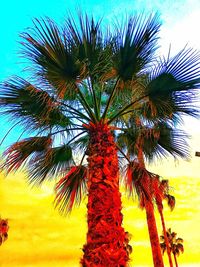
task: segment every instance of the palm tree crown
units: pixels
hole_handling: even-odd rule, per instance
[[[170,227],[167,231],[167,237],[169,242],[170,252],[174,255],[174,259],[175,261],[176,267],[178,267],[177,259],[176,256],[179,256],[181,251],[182,254],[184,252],[183,241],[185,241],[181,238],[177,237],[177,233],[171,231],[171,229]],[[166,250],[166,243],[163,235],[161,235],[160,238],[161,242],[160,245],[163,253],[163,255]]]

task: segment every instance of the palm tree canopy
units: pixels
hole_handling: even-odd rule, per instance
[[[172,253],[179,256],[180,252],[183,253],[184,251],[183,243],[184,241],[183,239],[178,237],[177,239],[177,233],[171,231],[171,229],[170,227],[167,231],[167,236],[169,241],[170,249]],[[163,252],[163,254],[166,250],[166,247],[165,240],[163,235],[161,235],[160,238],[161,243],[160,244],[161,248]]]
[[[2,167],[8,171],[17,170],[23,167],[27,168],[30,182],[40,184],[47,178],[61,176],[67,178],[59,183],[57,201],[61,201],[62,195],[67,206],[70,210],[76,196],[81,197],[78,185],[85,188],[86,171],[83,167],[84,159],[88,152],[87,147],[89,135],[88,125],[100,122],[107,123],[116,136],[134,132],[134,126],[127,126],[124,122],[124,117],[137,116],[137,112],[144,115],[145,120],[152,129],[151,121],[157,116],[155,127],[159,127],[161,121],[164,117],[172,122],[175,116],[184,113],[194,116],[198,114],[198,109],[194,104],[197,98],[196,92],[200,83],[199,71],[200,63],[200,53],[187,47],[173,57],[165,59],[155,57],[158,46],[158,35],[161,25],[157,15],[145,16],[130,16],[123,24],[115,23],[112,31],[107,28],[103,30],[102,22],[81,14],[76,21],[70,16],[60,28],[53,20],[47,18],[34,20],[34,25],[21,35],[22,53],[23,57],[30,61],[31,66],[28,70],[31,75],[30,81],[14,76],[1,84],[0,97],[1,114],[8,116],[14,122],[18,122],[22,125],[29,136],[23,140],[19,140],[8,148],[4,154],[5,160]],[[168,135],[160,134],[160,138],[152,137],[153,146],[145,153],[150,159],[153,152],[159,146],[163,146],[165,151],[183,156],[187,153],[183,147],[182,151],[175,148],[170,144],[166,148],[164,138]],[[171,134],[174,130],[167,124],[162,130]],[[178,136],[184,137],[179,131],[174,136],[178,148],[179,146]],[[76,157],[81,152],[82,156]],[[66,193],[62,194],[65,187]]]

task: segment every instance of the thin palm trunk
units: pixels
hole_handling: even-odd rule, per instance
[[[164,265],[160,247],[158,234],[156,222],[155,218],[153,205],[151,201],[148,201],[145,197],[144,199],[146,214],[148,229],[151,245],[154,267],[164,267]]]
[[[127,248],[126,234],[122,226],[121,199],[121,195],[119,191],[119,186],[118,163],[117,152],[113,137],[110,128],[105,124],[100,123],[96,125],[90,125],[89,129],[90,139],[88,162],[89,166],[89,180],[88,184],[89,188],[88,201],[88,224],[87,243],[85,244],[83,249],[84,253],[81,263],[83,267],[87,267],[91,266],[96,267],[104,266],[115,267],[121,267],[126,266],[129,259]]]
[[[178,267],[178,264],[177,259],[175,253],[173,253],[174,257],[174,259],[176,267]]]
[[[159,239],[155,217],[154,212],[153,204],[151,200],[148,200],[146,195],[144,195],[143,201],[144,199],[144,204],[146,212],[146,216],[148,228],[149,235],[151,246],[152,254],[154,265],[154,267],[164,267],[163,259],[160,246]],[[140,146],[138,144],[138,160],[141,165],[145,168],[145,166],[143,152]],[[149,182],[148,180],[144,181],[144,179],[142,182],[145,188],[146,187],[148,187],[148,185],[144,184]]]
[[[158,208],[158,209],[161,219],[164,236],[164,238],[166,246],[168,256],[170,267],[173,267],[173,264],[171,254],[169,243],[168,236],[167,238],[167,233],[166,229],[165,222],[163,214],[163,211],[161,207]]]

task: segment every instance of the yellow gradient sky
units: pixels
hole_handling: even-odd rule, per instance
[[[63,267],[78,267],[81,254],[81,248],[85,240],[86,230],[86,206],[84,202],[80,207],[75,209],[69,217],[62,217],[54,209],[52,204],[53,200],[53,184],[44,186],[38,189],[28,187],[23,174],[12,174],[5,178],[1,174],[0,181],[0,210],[3,217],[9,218],[10,229],[9,232],[9,239],[0,247],[0,266],[5,267]],[[171,177],[170,183],[173,188],[172,192],[176,198],[177,204],[175,209],[172,213],[165,205],[165,216],[168,226],[178,233],[184,240],[185,253],[178,258],[181,267],[195,267],[200,266],[199,250],[200,248],[200,240],[199,231],[200,219],[199,215],[200,209],[199,203],[200,199],[199,193],[200,183],[200,179],[192,176],[193,169],[191,171],[191,176]],[[124,226],[132,235],[131,245],[133,246],[133,252],[131,266],[140,267],[148,267],[152,266],[151,254],[144,212],[138,209],[137,203],[127,199],[123,192],[123,202]],[[159,233],[161,233],[161,227],[158,215],[156,212],[157,217]],[[163,163],[163,167],[167,168],[168,164]],[[165,255],[166,264],[167,259]]]

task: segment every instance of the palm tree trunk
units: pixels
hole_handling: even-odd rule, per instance
[[[162,257],[161,250],[159,242],[158,233],[156,223],[153,206],[152,202],[148,201],[145,197],[144,199],[144,203],[145,205],[146,215],[147,221],[149,234],[151,245],[154,267],[164,267],[163,259]]]
[[[143,199],[146,212],[146,214],[148,229],[151,246],[152,254],[153,257],[154,267],[164,267],[163,259],[160,246],[159,239],[156,222],[154,213],[153,204],[151,200],[148,200],[146,195],[144,195]],[[143,152],[140,145],[139,146],[140,142],[138,139],[138,161],[145,169],[145,166]],[[142,178],[144,179],[142,182],[145,188],[149,186],[148,182],[149,183],[148,179]],[[151,194],[151,192],[148,193]]]
[[[175,253],[173,253],[174,257],[174,259],[176,267],[178,267],[178,264],[177,259]]]
[[[100,123],[94,126],[91,122],[88,128],[90,136],[89,153],[88,159],[89,169],[89,179],[88,184],[89,188],[88,199],[88,216],[87,214],[88,224],[87,243],[85,244],[83,249],[84,253],[81,263],[83,267],[100,267],[104,266],[115,267],[122,267],[126,266],[129,259],[127,247],[126,233],[122,227],[121,198],[119,190],[118,160],[117,151],[110,128],[106,124]]]
[[[164,218],[162,208],[160,207],[158,207],[158,209],[161,219],[162,225],[164,236],[166,246],[167,250],[168,257],[169,261],[170,267],[173,267],[172,256],[171,258],[171,253],[169,245],[169,241],[167,236],[167,232],[166,230]]]

